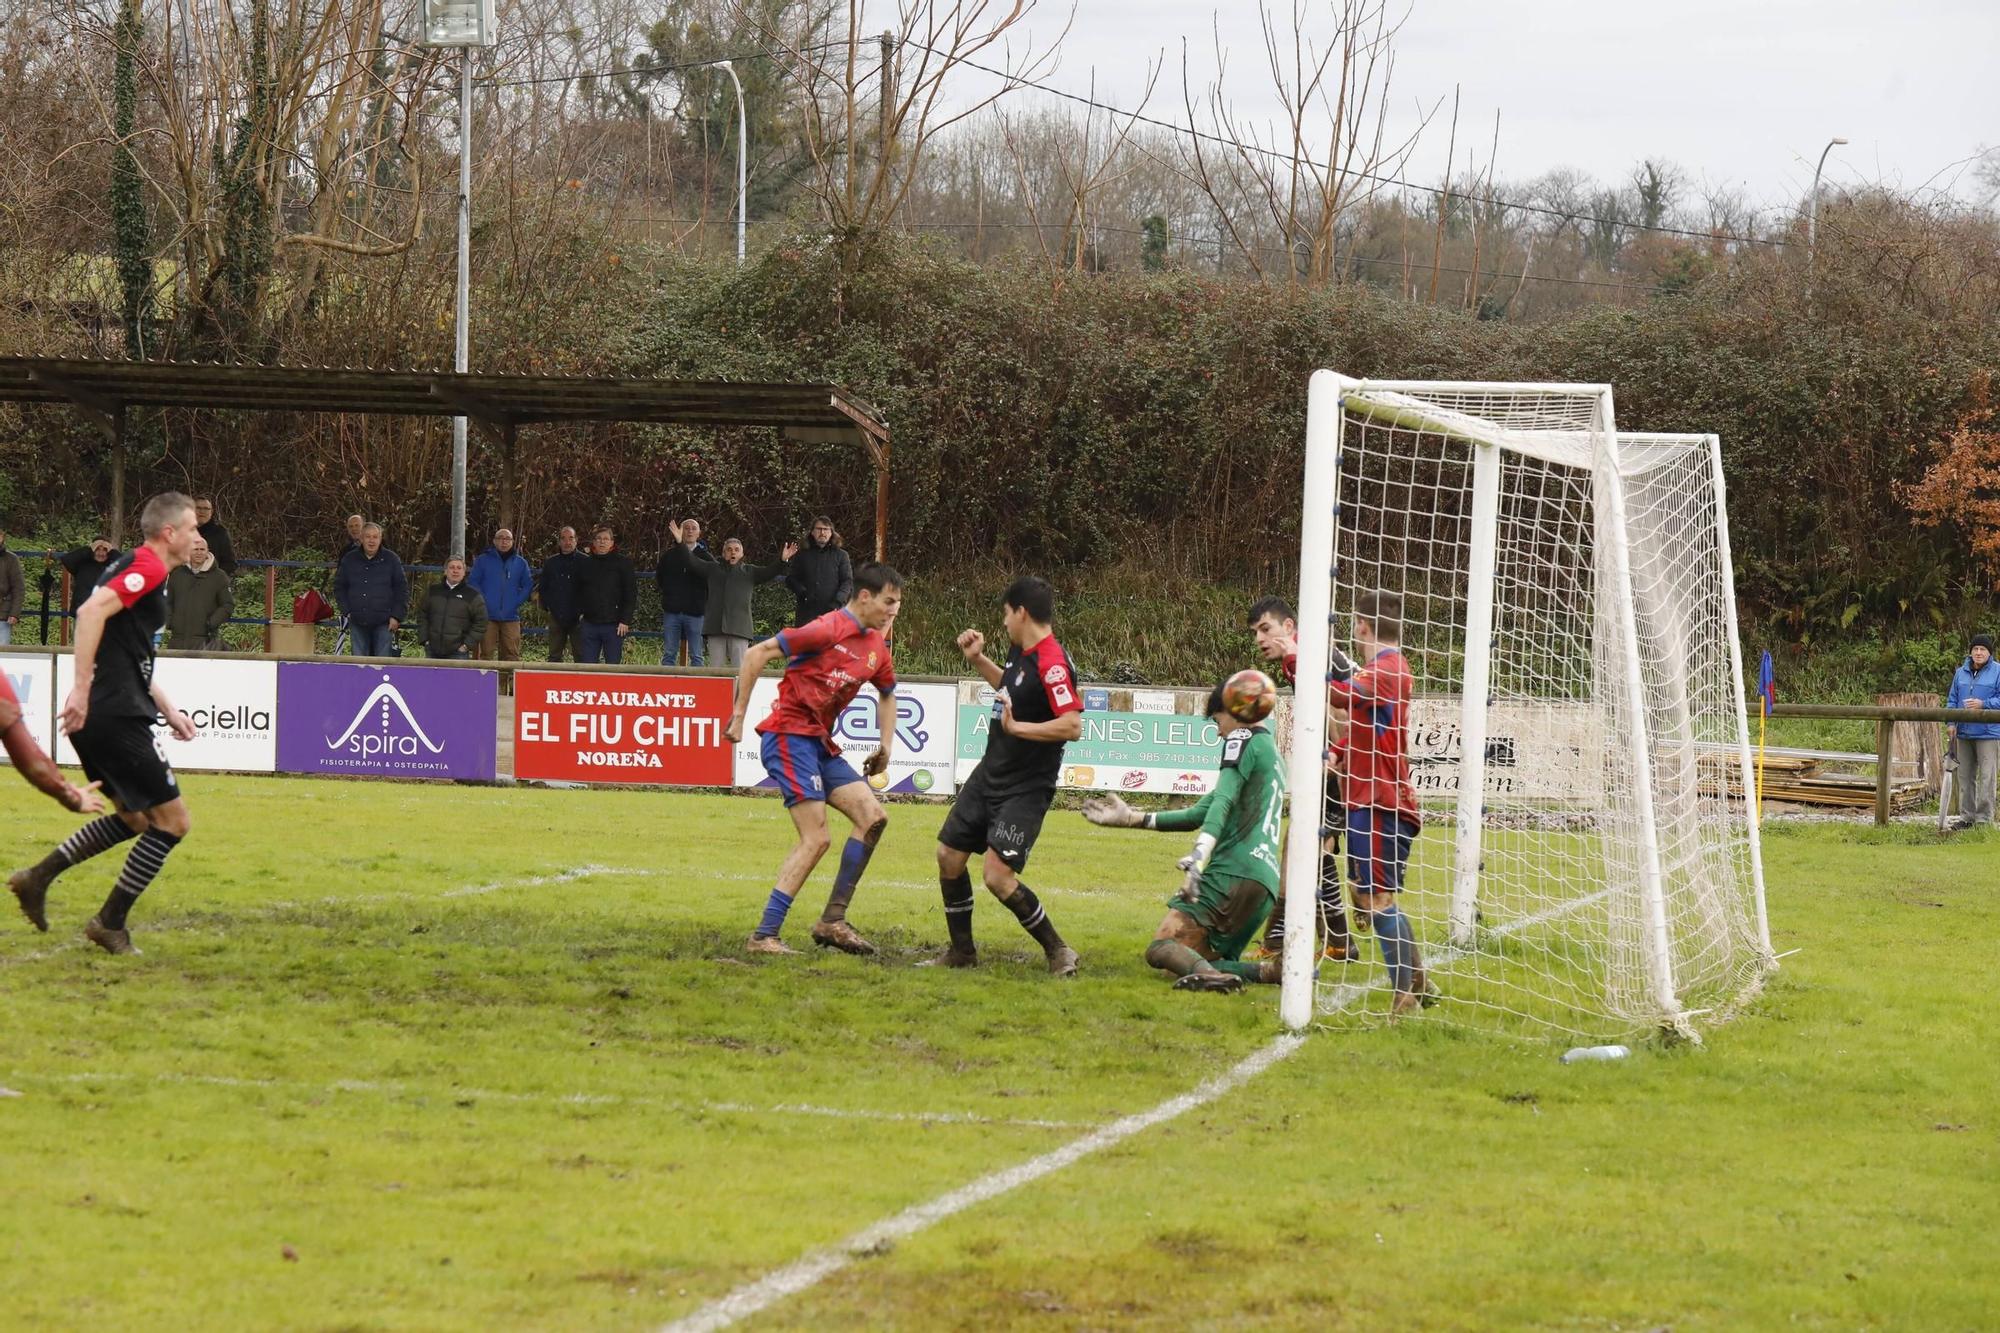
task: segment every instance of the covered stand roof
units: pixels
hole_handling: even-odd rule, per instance
[[[859,432],[874,445],[887,443],[889,431],[871,405],[836,385],[564,377],[414,371],[12,357],[0,357],[0,401],[60,403],[108,417],[128,407],[367,413],[393,415],[468,416],[500,429],[519,424],[573,421],[633,421],[701,426],[754,426]]]
[[[889,428],[872,406],[838,385],[573,377],[288,366],[256,366],[0,356],[0,401],[65,405],[82,412],[115,439],[122,435],[126,410],[133,407],[463,417],[485,423],[505,439],[510,457],[517,426],[594,421],[625,421],[705,427],[770,427],[804,443],[861,443],[867,450],[877,476],[876,552],[879,559],[885,546],[889,484]]]

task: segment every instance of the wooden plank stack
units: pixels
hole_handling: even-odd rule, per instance
[[[1832,809],[1871,809],[1875,803],[1875,781],[1874,776],[1826,771],[1822,761],[1810,758],[1768,756],[1763,764],[1763,795],[1765,800]],[[1741,798],[1740,768],[1735,755],[1715,753],[1703,755],[1700,762],[1700,789],[1703,795]],[[1899,811],[1917,807],[1927,796],[1925,781],[1913,777],[1891,783],[1891,809]]]

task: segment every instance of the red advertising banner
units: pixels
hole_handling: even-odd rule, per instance
[[[723,735],[733,704],[733,682],[725,678],[523,671],[516,676],[514,776],[524,780],[716,786],[731,786],[733,779],[732,751]]]

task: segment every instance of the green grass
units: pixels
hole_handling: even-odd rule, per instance
[[[737,954],[787,837],[774,800],[648,793],[444,788],[191,776],[196,832],[134,915],[144,958],[113,961],[71,943],[115,871],[106,858],[58,882],[54,935],[0,935],[0,1082],[26,1095],[0,1101],[0,1323],[25,1327],[450,1329],[654,1327],[818,1246],[1187,1089],[1270,1040],[1276,996],[1177,996],[1147,972],[1138,955],[1157,920],[1179,841],[1090,830],[1074,813],[1053,814],[1028,876],[1087,962],[1076,984],[1051,983],[1007,915],[983,901],[977,919],[990,964],[974,974],[911,969],[942,934],[929,856],[940,807],[900,805],[854,914],[886,953],[747,964]],[[2000,1230],[2000,1103],[1990,1063],[2000,840],[1893,829],[1771,826],[1766,837],[1775,937],[1790,956],[1755,1009],[1696,1050],[1643,1050],[1622,1064],[1560,1067],[1552,1051],[1431,1024],[1323,1035],[1244,1090],[864,1260],[752,1323],[772,1328],[1485,1328],[1978,1328],[2000,1300],[1990,1241]],[[0,856],[24,861],[69,822],[13,788]],[[824,866],[794,919],[824,894]]]

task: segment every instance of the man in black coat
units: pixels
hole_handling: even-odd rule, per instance
[[[607,525],[594,529],[591,553],[577,581],[577,605],[581,622],[578,657],[579,663],[619,663],[637,603],[637,575],[632,561],[616,549],[614,530]]]
[[[464,559],[452,558],[447,562],[443,579],[426,590],[419,612],[418,633],[429,657],[450,659],[469,659],[485,633],[488,621],[486,605],[481,595],[467,580],[467,568]]]
[[[578,548],[577,534],[573,527],[565,526],[558,533],[558,553],[546,560],[538,573],[534,596],[550,620],[548,660],[552,663],[564,661],[566,651],[572,659],[580,653],[578,584],[589,556]]]
[[[213,501],[207,497],[196,497],[195,504],[198,530],[215,562],[225,575],[233,578],[238,571],[238,562],[229,532],[216,516]]]
[[[786,580],[795,597],[795,625],[801,626],[848,603],[855,593],[851,563],[829,518],[821,516],[814,519],[807,544],[791,558]]]
[[[107,537],[97,536],[86,546],[80,546],[57,556],[58,562],[71,574],[70,612],[73,617],[95,589],[99,580],[121,553]]]
[[[701,540],[701,525],[697,519],[668,522],[672,543],[662,553],[656,565],[656,583],[663,611],[662,664],[676,666],[682,645],[686,645],[689,666],[704,666],[704,624],[708,600],[708,581],[694,562],[713,563],[713,558]]]

